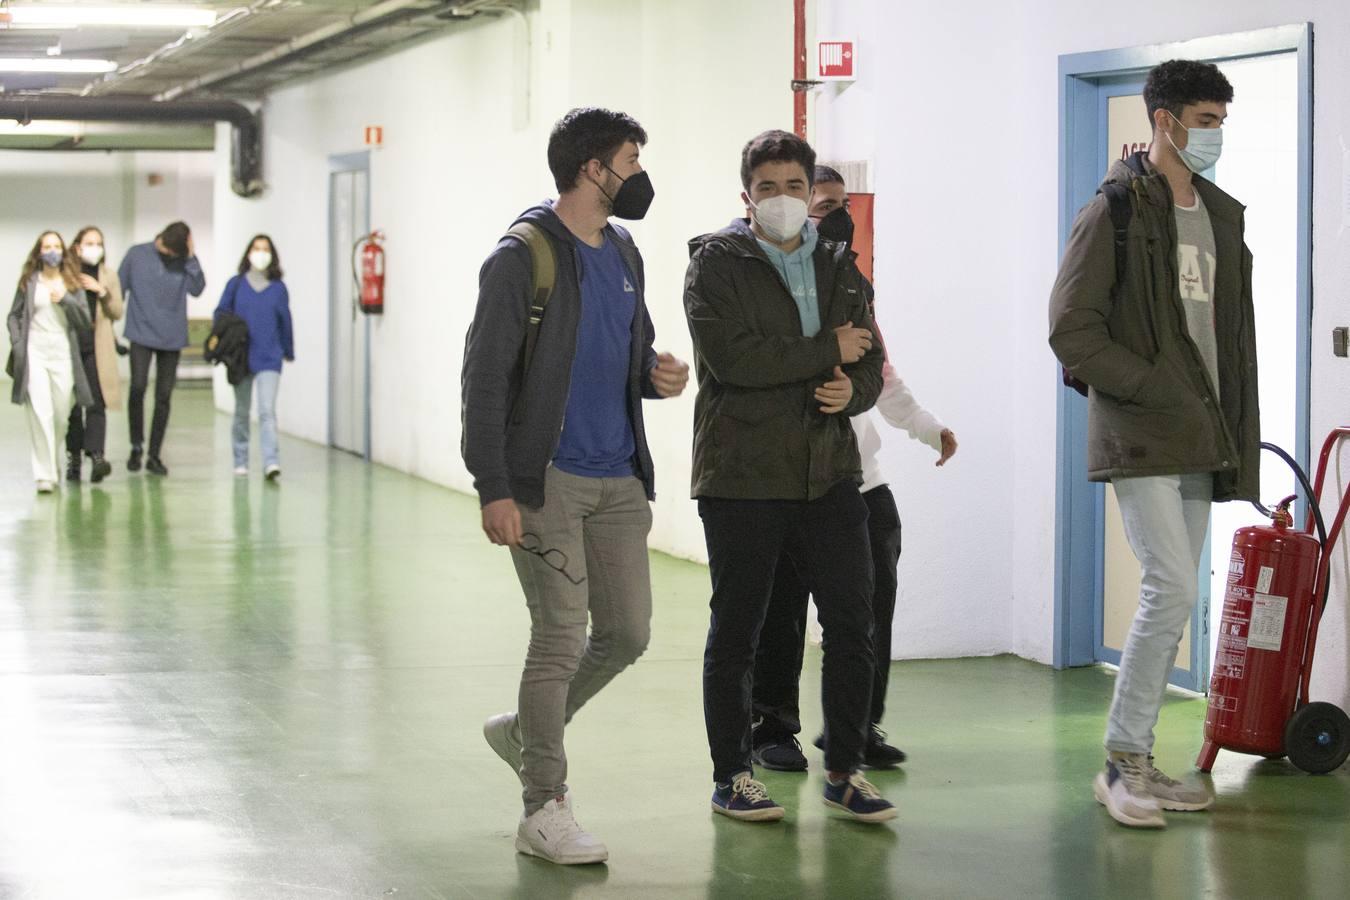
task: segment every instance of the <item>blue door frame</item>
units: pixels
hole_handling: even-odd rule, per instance
[[[333,176],[341,173],[362,172],[366,173],[366,193],[365,198],[366,220],[362,230],[367,233],[370,229],[370,151],[359,151],[351,153],[331,155],[329,159],[328,246],[332,246],[332,225],[333,209],[332,186]],[[363,376],[364,409],[362,458],[369,461],[371,457],[371,380],[370,374],[371,328],[370,317],[363,315],[361,325],[365,356],[365,370]],[[334,382],[336,369],[330,361],[329,373],[328,424],[328,445],[333,446],[335,441],[334,428],[336,386]],[[333,299],[341,292],[350,290],[343,279],[333,280],[331,260],[329,270],[329,295],[330,301],[328,346],[331,352],[334,326],[332,321]]]
[[[1103,87],[1139,80],[1150,67],[1169,59],[1184,58],[1219,62],[1290,52],[1297,53],[1299,109],[1298,113],[1297,364],[1296,457],[1306,470],[1310,452],[1309,423],[1312,291],[1311,263],[1312,243],[1311,200],[1312,168],[1312,24],[1306,23],[1173,43],[1061,56],[1059,62],[1060,161],[1059,246],[1061,254],[1078,210],[1094,195],[1102,174],[1105,134],[1100,98]],[[1103,533],[1104,489],[1087,481],[1087,402],[1074,392],[1057,387],[1057,457],[1054,667],[1059,668],[1094,664],[1099,658],[1100,609],[1103,586]],[[1207,669],[1207,660],[1194,668],[1198,674]],[[1058,386],[1059,372],[1047,373]]]

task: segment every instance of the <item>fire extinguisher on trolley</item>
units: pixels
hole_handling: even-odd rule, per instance
[[[368,314],[382,314],[384,305],[385,252],[381,244],[386,237],[382,231],[376,230],[361,237],[353,244],[352,263],[353,281],[358,293],[358,306],[361,312]]]
[[[1289,454],[1271,443],[1261,443],[1261,448],[1279,455],[1292,469],[1309,502],[1308,522],[1302,530],[1296,530],[1289,509],[1296,496],[1285,497],[1273,511],[1254,503],[1272,524],[1240,528],[1234,538],[1204,731],[1205,741],[1196,765],[1201,772],[1210,772],[1221,749],[1278,759],[1286,756],[1298,769],[1319,775],[1340,767],[1350,755],[1350,716],[1332,703],[1312,701],[1309,695],[1318,628],[1329,597],[1331,556],[1350,510],[1350,491],[1343,495],[1330,530],[1326,526],[1320,507],[1330,457],[1341,441],[1350,436],[1350,426],[1334,429],[1324,443],[1314,484]]]

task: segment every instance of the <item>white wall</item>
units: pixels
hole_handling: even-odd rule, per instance
[[[545,0],[530,18],[528,122],[524,122],[523,31],[516,21],[481,18],[437,39],[357,68],[274,93],[264,103],[264,157],[269,188],[259,200],[237,199],[218,176],[215,199],[217,239],[227,248],[261,230],[273,234],[284,264],[296,323],[297,361],[283,376],[279,418],[283,430],[320,442],[327,441],[327,176],[329,155],[361,150],[364,125],[383,125],[385,144],[371,163],[372,223],[387,232],[387,312],[375,320],[372,356],[372,450],[374,460],[465,491],[472,486],[459,455],[459,371],[482,261],[519,211],[555,193],[544,156],[549,128],[568,108],[580,105],[612,106],[633,114],[650,133],[643,156],[657,195],[649,219],[632,227],[646,260],[648,296],[660,347],[689,360],[691,351],[681,300],[689,237],[724,226],[739,211],[739,149],[758,130],[790,125],[791,99],[785,76],[792,25],[773,0],[725,4],[704,0],[674,5],[653,0],[621,5],[599,0]],[[647,405],[647,426],[659,478],[652,546],[695,559],[704,557],[702,528],[688,496],[693,396]],[[228,151],[217,153],[217,175],[227,172]],[[225,392],[217,392],[223,408],[233,403]]]
[[[116,267],[129,246],[152,239],[167,223],[181,217],[193,224],[198,253],[206,260],[213,255],[211,211],[213,156],[202,152],[74,152],[0,151],[0,284],[7,314],[21,267],[39,232],[54,228],[69,242],[82,226],[95,225],[104,232],[111,264]],[[147,178],[151,172],[164,174],[164,185],[150,188]],[[8,331],[0,335],[0,354],[8,354]]]

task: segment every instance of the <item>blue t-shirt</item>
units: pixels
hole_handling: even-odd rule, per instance
[[[597,249],[577,240],[580,264],[582,308],[562,436],[552,463],[563,472],[584,477],[621,477],[634,475],[635,440],[629,414],[628,377],[632,339],[631,330],[637,306],[635,283],[614,243],[608,239]]]

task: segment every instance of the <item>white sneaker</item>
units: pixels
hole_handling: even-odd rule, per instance
[[[486,721],[483,727],[484,736],[491,749],[505,762],[511,767],[513,771],[519,778],[522,766],[523,743],[521,737],[516,713],[512,712],[495,716]]]
[[[40,494],[49,494],[55,492],[55,486],[54,482],[46,480],[38,480],[36,483],[36,491]]]
[[[233,470],[233,474],[237,477],[246,477],[249,471],[247,466],[236,466]]]
[[[589,864],[605,862],[608,857],[607,848],[599,839],[582,829],[573,816],[569,795],[564,794],[547,803],[543,808],[528,816],[523,816],[518,827],[515,845],[518,852],[563,865]]]
[[[275,481],[279,479],[281,475],[281,467],[276,464],[270,464],[265,469],[265,478],[270,481]]]
[[[1157,800],[1149,789],[1147,771],[1147,758],[1145,754],[1114,754],[1108,760],[1104,771],[1098,774],[1094,781],[1094,794],[1097,801],[1106,807],[1113,819],[1126,826],[1140,828],[1162,828],[1166,825]]]
[[[1176,811],[1200,811],[1208,809],[1213,803],[1213,798],[1207,789],[1199,785],[1190,785],[1174,780],[1156,768],[1150,754],[1145,765],[1145,771],[1147,787],[1163,810]]]

